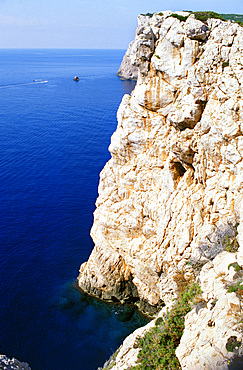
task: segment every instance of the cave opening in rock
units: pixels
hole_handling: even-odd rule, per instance
[[[177,180],[183,176],[186,171],[186,170],[180,162],[175,162],[173,163],[172,164],[171,169],[173,173],[174,177],[174,180]]]

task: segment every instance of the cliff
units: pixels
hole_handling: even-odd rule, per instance
[[[128,48],[124,56],[120,67],[117,73],[117,75],[122,78],[120,79],[133,80],[137,80],[138,76],[138,68],[137,66],[133,64],[134,58],[136,55],[137,46],[135,40],[130,43]]]
[[[152,16],[139,15],[135,39],[129,52],[130,60],[138,69],[138,81],[131,96],[125,94],[118,111],[118,127],[111,139],[109,150],[112,157],[100,174],[99,191],[91,234],[95,245],[88,261],[81,266],[78,282],[81,289],[104,300],[133,302],[143,311],[152,316],[162,315],[173,306],[174,301],[188,284],[197,281],[202,290],[200,301],[185,317],[185,329],[176,352],[182,369],[226,369],[228,361],[241,352],[242,334],[242,305],[243,255],[243,102],[242,95],[243,73],[243,28],[238,24],[215,19],[202,22],[187,13],[179,13],[186,18],[177,19],[169,10]],[[143,328],[128,337],[118,355],[114,369],[125,369],[135,364],[139,349],[133,347],[136,337],[147,330]],[[231,342],[238,344],[228,350]],[[148,326],[153,326],[156,321],[151,321]]]

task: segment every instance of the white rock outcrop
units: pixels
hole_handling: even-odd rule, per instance
[[[130,43],[125,55],[124,56],[120,67],[117,73],[117,75],[123,79],[130,80],[137,80],[138,76],[138,68],[134,65],[132,64],[133,56],[134,50],[133,52],[134,41],[133,41]]]
[[[138,81],[131,96],[125,94],[118,111],[118,127],[111,139],[110,150],[112,157],[100,174],[99,192],[91,233],[95,246],[88,261],[81,266],[78,284],[83,290],[102,299],[134,302],[145,312],[153,314],[164,305],[170,307],[185,283],[197,279],[201,284],[205,306],[199,310],[195,308],[186,316],[185,331],[176,353],[183,369],[224,369],[234,353],[226,350],[227,341],[234,337],[241,341],[239,317],[241,309],[240,293],[228,293],[228,287],[242,281],[243,276],[232,267],[228,268],[230,263],[236,262],[243,267],[243,101],[242,97],[243,75],[243,28],[237,24],[210,18],[205,25],[191,14],[185,22],[170,16],[172,12],[166,11],[149,17],[140,15],[136,37],[132,45],[131,61],[138,69]],[[239,248],[232,253],[224,251],[227,243],[230,251],[230,243],[237,239]]]
[[[11,359],[9,358],[5,355],[0,355],[0,369],[3,370],[31,370],[31,369],[27,363],[23,363],[19,361],[14,358]]]

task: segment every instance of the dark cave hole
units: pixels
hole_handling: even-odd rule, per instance
[[[185,174],[186,170],[182,165],[180,162],[174,162],[171,167],[171,168],[174,173],[174,177],[175,181],[178,177],[182,177]]]

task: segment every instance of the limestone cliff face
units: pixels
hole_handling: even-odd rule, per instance
[[[241,340],[239,332],[240,298],[234,293],[228,293],[228,286],[242,280],[241,271],[237,272],[228,264],[236,262],[243,267],[243,101],[242,97],[243,75],[243,28],[237,24],[209,18],[206,25],[191,15],[182,23],[168,11],[150,17],[139,15],[139,28],[132,46],[133,54],[132,63],[138,67],[138,82],[131,96],[125,94],[118,111],[118,127],[112,137],[109,149],[112,157],[101,172],[99,190],[91,233],[95,246],[88,261],[81,266],[78,281],[82,289],[103,299],[136,302],[142,310],[152,313],[162,306],[170,307],[185,283],[197,279],[201,285],[205,305],[190,312],[186,317],[186,326],[177,354],[183,369],[207,369],[224,368],[232,354],[226,350],[227,339],[234,336]],[[225,251],[225,245],[236,238],[239,244],[238,252]]]
[[[138,70],[137,66],[133,65],[133,59],[135,56],[135,52],[137,48],[136,45],[135,40],[131,42],[124,56],[120,67],[117,73],[118,76],[122,78],[120,79],[133,80],[137,80],[138,76]],[[135,51],[133,48],[135,45]]]

